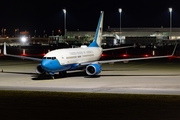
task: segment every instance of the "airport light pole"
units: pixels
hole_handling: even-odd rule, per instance
[[[52,30],[52,36],[54,36],[54,30]]]
[[[120,35],[121,33],[121,16],[122,10],[123,9],[119,8],[120,18]]]
[[[36,30],[34,31],[35,33],[34,37],[36,37]]]
[[[169,8],[170,16],[170,29],[169,38],[171,39],[172,26],[172,8]]]
[[[17,30],[17,29],[15,29],[15,36],[16,38]]]
[[[119,33],[119,38],[121,35],[121,16],[122,10],[123,9],[119,8],[120,20]],[[121,42],[121,41],[122,40],[118,41]]]
[[[19,36],[19,28],[17,28],[17,36]]]
[[[3,27],[1,31],[2,33],[2,38],[3,36]]]
[[[66,9],[63,9],[64,15],[64,37],[66,40]]]
[[[6,36],[6,29],[4,29],[4,36]]]
[[[45,37],[46,37],[45,33],[46,34],[44,29],[44,38]]]

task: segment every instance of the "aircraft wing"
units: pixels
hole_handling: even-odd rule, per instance
[[[162,58],[167,58],[172,56],[173,55],[169,55],[165,56],[161,56],[147,57],[135,58],[121,59],[108,60],[94,61],[90,62],[80,63],[80,65],[88,65],[94,63],[102,64],[107,63],[121,62],[125,62],[139,60],[153,59]]]
[[[136,46],[125,46],[123,47],[118,47],[112,48],[102,49],[102,51],[106,51],[118,49],[131,48]]]
[[[90,64],[95,63],[101,64],[106,63],[121,62],[125,62],[139,60],[155,59],[160,58],[165,58],[172,57],[174,55],[177,45],[178,44],[176,44],[173,51],[171,55],[161,56],[146,57],[137,58],[133,58],[121,59],[107,60],[95,61],[82,63],[79,65],[86,65]]]
[[[30,60],[38,61],[42,61],[43,60],[39,58],[29,57],[16,55],[6,54],[3,55],[8,56],[18,58]]]
[[[107,63],[120,62],[125,62],[138,60],[142,60],[151,59],[164,58],[171,57],[171,55],[167,55],[169,56],[162,56],[148,57],[134,58],[124,59],[120,59],[110,60],[106,60],[98,61],[96,62],[100,64]]]
[[[3,53],[6,57],[7,56],[18,58],[32,60],[36,61],[40,61],[43,60],[39,58],[29,57],[24,56],[16,55],[7,54],[6,49],[6,43],[4,43],[4,49]]]

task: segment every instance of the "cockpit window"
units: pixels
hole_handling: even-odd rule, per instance
[[[57,58],[55,57],[43,57],[43,59],[50,59],[55,60]]]
[[[56,57],[52,57],[53,60],[57,58]]]

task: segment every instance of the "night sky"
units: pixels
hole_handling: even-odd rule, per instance
[[[59,28],[62,32],[64,28],[64,15],[62,9],[67,9],[66,25],[67,31],[75,31],[78,29],[81,31],[95,31],[101,10],[104,11],[104,30],[108,29],[108,26],[116,28],[120,26],[120,14],[117,8],[122,8],[121,19],[121,23],[122,27],[130,28],[143,27],[169,27],[170,15],[168,8],[172,7],[173,10],[172,15],[172,27],[180,27],[180,2],[177,0],[162,1],[152,0],[147,1],[143,0],[2,0],[0,3],[0,28],[7,28],[7,34],[13,34],[15,28],[19,28],[20,31],[28,30],[32,35],[36,29],[37,34],[42,34],[44,30],[49,34],[53,30],[56,32]]]

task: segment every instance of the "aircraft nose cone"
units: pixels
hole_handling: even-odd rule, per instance
[[[41,64],[44,69],[46,70],[50,70],[51,68],[51,61],[49,60],[42,60]]]
[[[41,64],[42,68],[46,70],[47,71],[54,72],[59,70],[60,66],[59,62],[57,60],[45,59],[43,60],[42,60]]]

